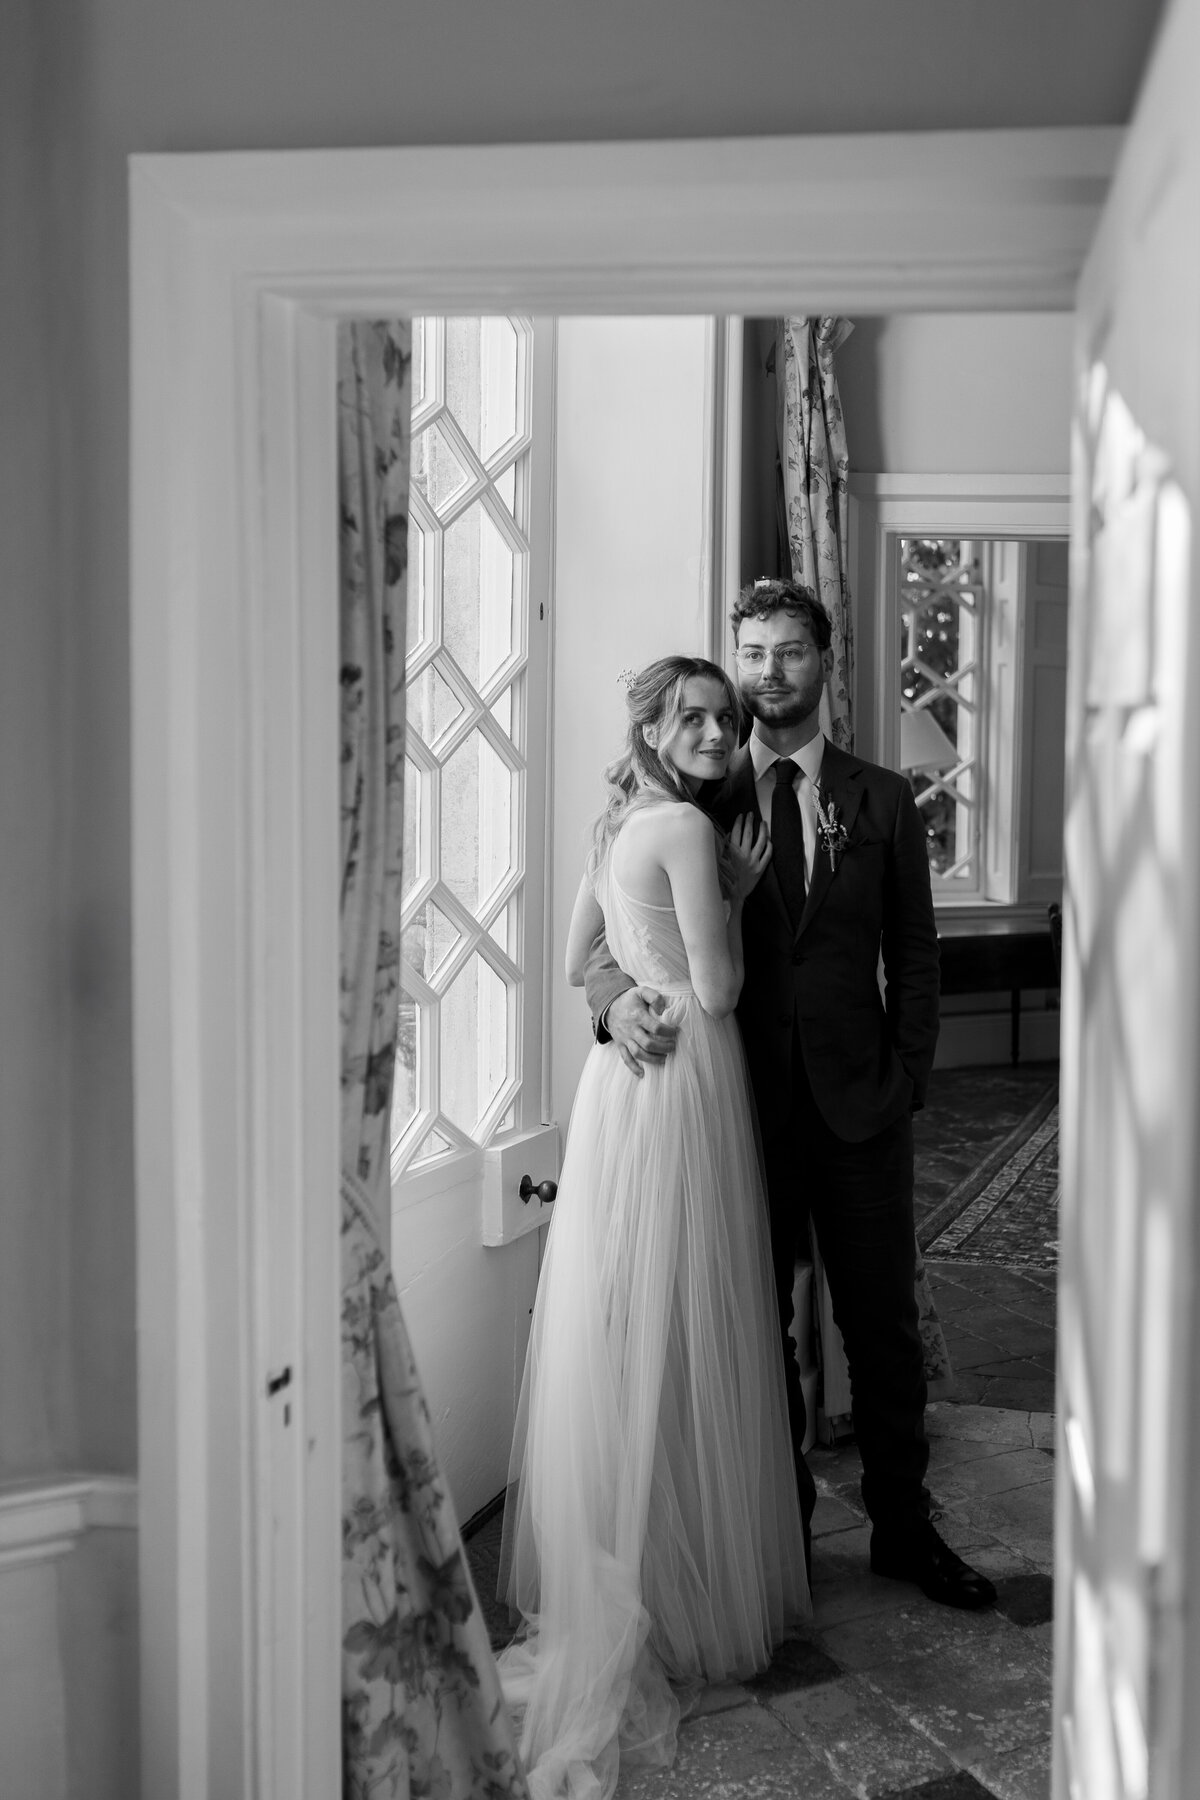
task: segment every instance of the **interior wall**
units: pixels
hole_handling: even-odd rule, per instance
[[[1072,350],[1071,314],[994,314],[921,314],[861,318],[837,354],[836,367],[852,473],[1063,473],[1069,468]]]
[[[670,652],[702,653],[705,639],[707,542],[705,392],[712,379],[705,319],[573,319],[559,321],[552,769],[551,1100],[551,1116],[565,1130],[578,1077],[593,1038],[583,992],[567,987],[562,973],[567,931],[590,840],[590,827],[604,804],[603,767],[618,754],[624,740],[626,715],[620,674]]]
[[[72,1377],[71,781],[74,566],[77,462],[70,426],[78,367],[66,284],[71,258],[66,228],[72,223],[75,134],[69,117],[70,69],[59,67],[47,16],[32,2],[5,13],[4,54],[0,58],[0,194],[6,278],[0,285],[0,767],[0,1294],[0,1483],[70,1466],[78,1454],[79,1432]],[[123,830],[123,794],[109,802],[114,828]]]

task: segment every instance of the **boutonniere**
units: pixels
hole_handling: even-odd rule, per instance
[[[847,833],[839,815],[839,810],[832,798],[823,806],[819,788],[814,790],[814,800],[817,819],[817,835],[819,843],[829,856],[831,873],[836,873],[839,860],[848,842]]]

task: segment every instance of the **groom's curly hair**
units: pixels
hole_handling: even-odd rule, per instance
[[[742,588],[729,615],[736,645],[740,626],[746,619],[765,619],[781,611],[793,617],[804,619],[809,625],[817,648],[822,652],[830,648],[832,637],[832,626],[827,612],[814,590],[806,584],[781,579],[761,578]]]

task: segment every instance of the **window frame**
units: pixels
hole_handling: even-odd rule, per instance
[[[860,755],[894,769],[899,769],[900,675],[900,615],[898,540],[902,537],[981,539],[1070,537],[1069,476],[1061,475],[1010,476],[997,474],[852,476],[850,486],[850,583],[857,610],[855,746]],[[1013,914],[1044,915],[1042,904],[985,899],[987,817],[981,822],[981,884],[967,896],[935,892],[935,907],[962,916],[976,914],[994,917],[1000,906]]]
[[[527,543],[527,560],[514,603],[525,610],[506,666],[514,663],[513,703],[523,744],[515,743],[520,764],[513,788],[512,838],[518,850],[505,881],[489,898],[489,909],[500,899],[502,909],[516,900],[520,955],[496,954],[511,971],[512,1001],[508,1029],[512,1071],[489,1111],[501,1119],[513,1111],[512,1125],[489,1131],[481,1142],[469,1143],[466,1131],[443,1122],[437,1109],[427,1107],[430,1076],[436,1088],[441,1049],[432,1039],[427,1016],[419,1015],[418,1029],[426,1065],[413,1123],[391,1141],[392,1207],[412,1206],[453,1183],[477,1176],[486,1147],[501,1144],[546,1122],[544,1097],[547,1044],[544,1027],[546,972],[545,936],[553,563],[554,423],[556,328],[554,319],[512,311],[509,315],[528,335],[518,347],[519,378],[524,384],[525,427],[505,448],[504,465],[528,459],[516,478],[524,522],[517,527]],[[422,1142],[433,1128],[450,1138],[446,1149],[415,1161],[405,1154],[415,1138]],[[418,673],[432,664],[433,652],[423,643],[409,656]],[[461,718],[443,735],[456,751],[465,739]],[[442,354],[445,313],[435,315],[434,355]],[[422,430],[436,411],[433,397],[427,394],[418,413]],[[447,511],[450,521],[464,513],[467,501],[460,496]],[[425,834],[437,828],[437,813],[421,822]],[[431,747],[422,753],[421,766],[438,752]],[[462,945],[456,945],[448,961],[462,957]],[[477,487],[463,491],[478,499]]]

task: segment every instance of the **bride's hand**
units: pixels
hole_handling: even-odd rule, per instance
[[[735,870],[735,897],[744,900],[757,884],[771,858],[771,844],[765,822],[748,813],[739,816],[730,831],[729,843]]]

